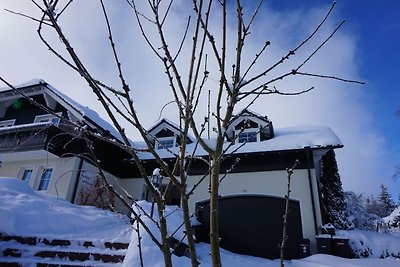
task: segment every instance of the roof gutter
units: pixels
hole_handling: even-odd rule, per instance
[[[311,166],[311,154],[312,152],[310,147],[304,147],[304,150],[306,155],[307,163],[307,167],[309,184],[311,200],[313,215],[314,226],[315,230],[315,234],[318,234],[318,226],[316,212],[316,208],[314,196],[314,192],[312,183]]]

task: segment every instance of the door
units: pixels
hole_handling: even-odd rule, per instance
[[[259,195],[236,195],[234,196],[221,197],[219,201],[219,229],[221,241],[221,247],[232,252],[249,255],[273,259],[279,258],[279,250],[278,246],[282,240],[283,217],[285,206],[285,198]],[[299,254],[299,244],[303,238],[300,208],[300,203],[294,200],[290,200],[290,212],[288,226],[288,239],[285,254],[285,258],[289,259],[298,258]],[[202,227],[196,227],[196,238],[200,241],[209,243],[209,200],[200,202],[196,203],[197,219],[202,223]]]

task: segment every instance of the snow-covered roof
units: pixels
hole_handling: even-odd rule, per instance
[[[38,85],[42,85],[49,95],[66,108],[70,111],[77,117],[81,117],[90,122],[96,125],[93,126],[98,127],[105,131],[107,131],[115,138],[122,141],[122,138],[118,131],[110,124],[99,116],[98,113],[91,109],[86,106],[84,106],[64,94],[49,84],[45,81],[41,79],[34,79],[29,81],[15,86],[17,88],[21,88],[32,87]],[[0,92],[11,91],[13,90],[8,87],[4,88],[0,88]]]
[[[275,130],[275,136],[271,139],[258,142],[249,142],[244,145],[240,143],[233,144],[227,151],[227,153],[235,151],[235,154],[246,153],[268,152],[279,151],[304,149],[306,147],[314,149],[333,147],[335,148],[343,146],[340,140],[336,135],[329,127],[317,126],[297,126],[293,127],[289,127]],[[193,149],[197,148],[195,155],[200,156],[205,156],[209,154],[197,145],[197,147],[195,142],[191,144],[187,145],[187,153],[192,155]],[[179,148],[171,148],[168,150],[160,150],[156,152],[163,158],[170,158],[175,156],[171,153],[177,153]],[[144,160],[153,158],[151,154],[147,152],[140,152],[139,157]],[[211,139],[209,140],[204,140],[212,147],[216,140]],[[232,143],[226,142],[224,146],[226,148]],[[140,143],[136,143],[136,147],[140,147]]]
[[[236,115],[235,114],[231,120],[230,124],[234,121],[238,119],[240,119],[246,116],[254,117],[259,119],[265,122],[270,122],[267,116],[263,116],[251,110],[247,109],[244,109],[241,111]]]
[[[180,133],[181,131],[179,126],[173,122],[165,118],[163,118],[154,124],[148,131],[149,135],[148,134],[148,139],[151,140],[157,135],[157,133],[161,131],[161,130],[168,129],[173,132],[176,136],[180,136]],[[188,133],[187,138],[190,140],[187,142],[194,142],[195,139],[189,134]]]
[[[314,126],[298,126],[286,128],[275,129],[275,136],[271,139],[258,142],[250,142],[246,144],[232,144],[229,142],[225,142],[225,148],[229,147],[227,153],[234,151],[238,154],[243,153],[264,152],[302,149],[306,147],[313,149],[332,147],[343,147],[342,143],[332,130],[328,127]],[[118,140],[122,140],[120,134],[109,123],[104,120],[93,110],[80,104],[62,93],[47,83],[43,80],[33,80],[16,86],[18,88],[32,87],[36,85],[43,85],[47,93],[58,102],[62,102],[67,109],[81,116],[87,121],[94,123],[98,127],[108,132]],[[193,154],[193,149],[197,149],[194,154],[198,156],[205,156],[209,154],[199,146],[192,137],[188,137],[194,142],[187,145],[187,153]],[[156,131],[163,124],[167,125],[172,129],[179,132],[179,127],[169,120],[163,119],[155,124],[149,131]],[[163,149],[156,152],[163,158],[168,158],[175,157],[173,153],[177,153],[179,148],[175,147],[168,149]],[[142,159],[153,159],[153,156],[147,152],[140,152],[138,156]],[[144,142],[132,142],[133,147],[138,148],[145,148]],[[203,140],[212,147],[216,140],[210,139]],[[12,91],[8,88],[2,88],[0,92],[5,90]],[[255,114],[257,117],[262,115]]]
[[[384,223],[392,223],[398,215],[399,217],[400,215],[400,206],[396,206],[398,207],[388,216],[382,219],[386,222]]]

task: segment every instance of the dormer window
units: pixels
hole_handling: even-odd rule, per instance
[[[226,138],[228,142],[240,143],[257,142],[261,142],[273,138],[274,134],[272,122],[265,116],[262,116],[250,111],[245,109],[237,115],[233,117],[228,126],[226,132]]]
[[[253,131],[256,129],[248,129],[246,130],[238,133],[238,137],[237,141],[238,143],[251,142],[257,142],[259,139],[259,135],[257,131]]]
[[[4,128],[13,126],[15,122],[15,119],[11,119],[13,120],[8,120],[0,121],[0,128]]]
[[[46,114],[44,115],[39,115],[35,117],[34,122],[35,123],[44,123],[48,122],[56,125],[60,122],[60,118],[52,114]],[[57,113],[57,115],[61,116],[61,113]]]
[[[158,138],[156,141],[156,149],[158,149],[171,148],[176,146],[176,138],[174,137],[165,137],[163,138]]]
[[[163,119],[148,130],[148,134],[147,137],[149,141],[153,144],[155,149],[165,149],[172,148],[178,146],[181,142],[181,131],[179,126],[165,119]],[[193,139],[188,135],[186,139],[186,144],[192,144],[194,139]]]

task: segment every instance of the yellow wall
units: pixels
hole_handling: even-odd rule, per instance
[[[0,176],[10,177],[14,177],[18,179],[22,178],[23,169],[32,169],[33,171],[29,184],[35,191],[38,187],[40,182],[42,172],[44,168],[52,168],[53,170],[50,183],[48,189],[46,192],[64,199],[71,200],[73,188],[73,183],[76,177],[79,159],[75,157],[63,158],[54,157],[50,153],[46,159],[30,159],[18,160],[14,159],[12,160],[4,159],[1,165],[0,172]]]

